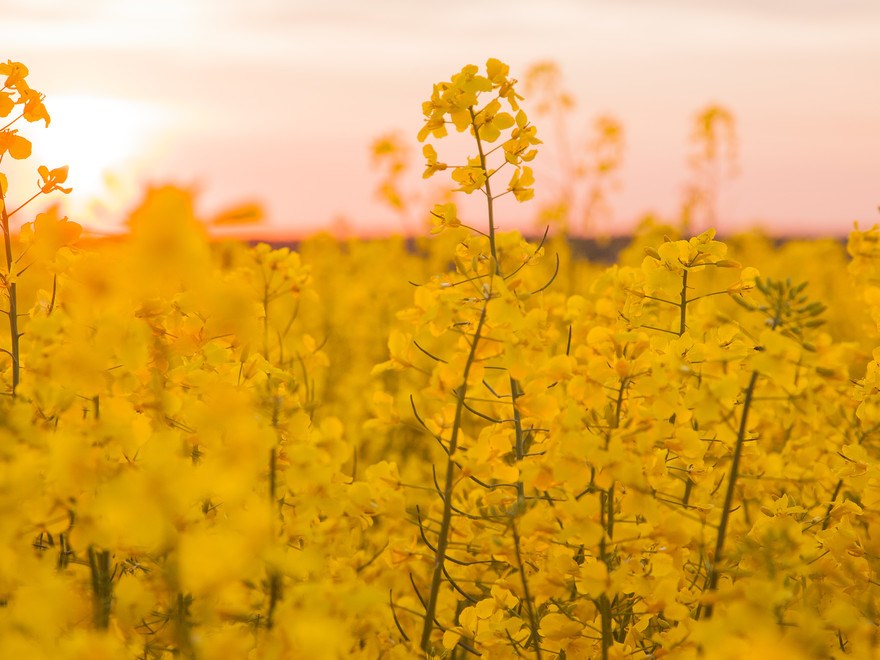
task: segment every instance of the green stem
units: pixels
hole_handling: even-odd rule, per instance
[[[263,354],[266,360],[269,361],[268,336],[269,329],[268,316],[268,306],[269,302],[268,285],[267,281],[264,286],[263,299],[264,312],[263,321]]]
[[[688,271],[685,267],[682,277],[682,288],[680,294],[680,325],[678,333],[679,337],[683,335],[686,329],[686,314],[688,301],[687,296],[687,287]]]
[[[269,502],[272,513],[273,539],[277,539],[275,515],[281,516],[277,492],[278,488],[277,479],[278,445],[270,447],[269,464]],[[268,580],[269,600],[267,608],[266,623],[268,630],[273,628],[276,607],[282,596],[282,578],[278,569],[271,566],[268,569]],[[273,399],[272,425],[276,432],[277,438],[280,412],[280,398],[276,395]]]
[[[192,625],[190,621],[190,616],[189,609],[191,601],[191,597],[182,593],[178,592],[176,605],[174,609],[175,634],[178,643],[178,647],[175,654],[185,658],[195,658],[195,652],[192,642]]]
[[[606,566],[609,574],[612,570],[612,561],[607,552],[607,540],[612,540],[614,523],[614,486],[612,485],[608,490],[601,493],[601,515],[604,528],[604,533],[600,542],[599,557]],[[599,597],[597,605],[601,616],[602,660],[608,660],[610,648],[613,644],[612,619],[611,605],[607,594],[603,593]]]
[[[10,351],[12,358],[12,394],[14,398],[20,379],[20,354],[18,322],[17,283],[7,281],[7,287],[9,298],[9,308],[7,313],[9,322],[11,346]],[[4,236],[5,258],[7,273],[7,278],[12,277],[12,267],[13,263],[9,219],[6,209],[5,197],[0,186],[0,220]]]
[[[745,394],[742,413],[730,472],[712,561],[707,578],[707,591],[712,592],[716,591],[720,574],[719,567],[722,560],[725,540],[733,503],[740,462],[746,434],[748,416],[758,375],[758,371],[753,371]],[[713,611],[713,606],[710,602],[705,609],[705,619],[711,618]]]
[[[100,630],[104,630],[109,627],[112,599],[112,577],[110,569],[110,554],[108,550],[96,551],[93,545],[88,548],[88,558],[91,576],[93,596],[93,625]]]
[[[277,498],[276,494],[277,486],[277,478],[276,474],[277,466],[277,450],[274,445],[270,450],[269,461],[269,489],[270,505],[273,510],[277,505]]]
[[[476,116],[471,106],[470,108],[471,120],[478,151],[479,158],[481,167],[486,176],[484,191],[487,199],[488,215],[488,236],[491,254],[495,267],[496,274],[501,275],[501,270],[496,250],[495,231],[493,200],[490,183],[489,174],[487,167],[487,160],[484,152],[476,123]]]
[[[534,602],[530,592],[520,549],[521,544],[520,539],[516,525],[516,518],[511,518],[511,526],[513,535],[516,558],[523,588],[524,600],[526,606],[531,632],[532,643],[538,660],[542,658],[540,643],[539,626],[537,617],[534,606]]]
[[[607,541],[612,540],[615,520],[614,492],[615,488],[613,481],[608,489],[601,492],[601,520],[604,531],[599,547],[599,558],[606,565],[609,575],[613,569],[613,560],[607,551]],[[611,602],[604,592],[599,598],[597,604],[601,618],[602,660],[608,660],[609,650],[613,644],[612,616]],[[609,448],[613,430],[619,428],[622,412],[622,405],[629,382],[629,378],[621,378],[615,404],[615,416],[611,427],[606,434],[605,441],[605,450]]]
[[[515,378],[509,377],[513,410],[513,415],[515,435],[515,458],[518,463],[524,459],[525,453],[525,435],[522,428],[521,415],[517,406],[517,399],[522,393],[519,388],[519,383]],[[522,512],[525,501],[523,484],[520,478],[516,482],[517,494],[517,506],[516,510],[518,515]]]
[[[601,630],[602,644],[601,653],[602,660],[609,660],[609,650],[613,643],[613,638],[611,624],[611,609],[609,600],[606,594],[602,594],[599,598],[598,607],[601,617]]]
[[[538,659],[542,658],[540,645],[539,626],[534,604],[529,588],[521,553],[521,543],[516,524],[516,517],[523,513],[525,502],[523,481],[519,478],[516,483],[517,495],[517,502],[511,520],[511,527],[513,535],[514,547],[524,595],[524,600],[528,614],[533,646]],[[510,376],[511,397],[515,432],[515,458],[518,463],[523,460],[525,453],[525,435],[522,428],[521,416],[517,406],[517,398],[521,393],[518,381]]]
[[[42,190],[34,194],[34,195],[14,209],[13,211],[9,212],[7,218],[10,217],[19,211],[25,206],[34,200],[42,194]]]
[[[456,473],[455,455],[466,395],[468,378],[471,368],[475,361],[476,350],[486,318],[488,301],[488,297],[482,309],[464,369],[462,383],[456,393],[456,406],[448,449],[443,499],[443,510],[436,550],[431,584],[421,637],[420,646],[425,653],[429,654],[430,637],[433,629],[437,605],[451,529],[452,508],[452,499]]]
[[[274,618],[276,607],[282,596],[282,588],[281,577],[277,570],[271,569],[269,577],[269,602],[267,612],[266,624],[268,629],[272,629],[274,625]]]
[[[827,507],[822,526],[822,530],[826,530],[828,527],[831,519],[830,516],[833,510],[835,501],[843,485],[843,479],[839,479],[836,485]]]

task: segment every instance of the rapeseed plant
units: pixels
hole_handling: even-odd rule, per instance
[[[877,648],[880,377],[877,228],[850,234],[848,278],[844,248],[831,242],[794,243],[775,251],[766,239],[752,235],[721,242],[711,228],[691,238],[657,226],[640,233],[613,266],[586,265],[557,238],[557,258],[545,258],[551,244],[502,230],[500,198],[531,199],[538,136],[507,65],[493,58],[437,84],[423,107],[425,176],[448,175],[456,190],[485,197],[485,219],[468,218],[451,197],[431,206],[429,237],[369,243],[314,236],[295,250],[210,241],[207,226],[260,215],[248,206],[202,222],[187,191],[167,186],[149,189],[119,239],[83,241],[80,227],[52,209],[13,229],[26,203],[10,209],[7,177],[0,173],[5,253],[4,377],[8,394],[0,403],[0,658],[184,658],[636,657],[874,657]],[[0,157],[27,158],[30,149],[14,122],[50,119],[22,64],[1,64],[0,116],[13,118],[0,132]],[[383,194],[411,205],[399,186],[400,144],[392,140],[375,148],[391,160]],[[470,137],[471,156],[448,164],[439,146],[451,126]],[[38,168],[37,196],[65,189],[66,169]]]

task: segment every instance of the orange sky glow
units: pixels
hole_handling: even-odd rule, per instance
[[[722,233],[759,225],[774,234],[843,235],[858,221],[865,227],[880,221],[880,4],[875,0],[715,0],[580,0],[448,2],[325,0],[154,0],[146,4],[113,0],[0,0],[0,59],[26,63],[31,84],[44,93],[53,124],[26,126],[35,157],[12,170],[10,186],[30,186],[37,164],[70,165],[71,194],[64,212],[96,231],[113,231],[141,196],[144,185],[172,182],[199,190],[199,208],[206,216],[226,206],[257,199],[266,208],[265,236],[296,235],[343,225],[362,235],[421,230],[428,207],[401,218],[382,204],[374,193],[381,176],[371,164],[369,145],[378,136],[397,130],[411,147],[412,176],[407,189],[426,192],[435,188],[421,179],[421,147],[414,138],[422,122],[421,106],[435,82],[449,78],[464,65],[496,57],[510,64],[512,76],[521,79],[531,63],[556,61],[577,104],[568,118],[571,144],[582,144],[596,115],[613,114],[625,127],[625,156],[608,212],[594,231],[624,234],[648,211],[672,220],[678,211],[687,177],[688,136],[695,111],[718,102],[735,114],[738,137],[738,176],[722,184],[717,227]],[[535,162],[537,199],[524,205],[504,202],[499,221],[501,228],[531,228],[537,209],[559,191],[554,131],[548,119],[531,115],[546,146]]]

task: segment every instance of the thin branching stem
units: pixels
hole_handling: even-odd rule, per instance
[[[484,190],[487,198],[488,218],[488,237],[490,246],[490,250],[493,261],[495,273],[501,276],[501,271],[496,249],[494,211],[487,160],[476,123],[476,115],[472,107],[470,107],[471,122],[477,146],[480,163],[481,168],[486,175],[486,179],[484,185]]]
[[[420,647],[426,654],[429,652],[430,642],[437,605],[451,529],[453,492],[457,469],[454,455],[456,450],[461,426],[468,381],[471,369],[476,359],[476,353],[482,330],[486,320],[488,301],[487,297],[481,312],[466,361],[461,385],[456,392],[456,405],[452,429],[448,446],[444,489],[443,494],[443,512],[437,541],[433,571],[420,643]]]
[[[539,630],[539,624],[533,598],[530,591],[521,552],[521,542],[516,523],[516,517],[511,519],[511,528],[513,536],[515,553],[517,562],[517,566],[520,576],[523,589],[523,595],[528,617],[532,643],[537,659],[541,660],[542,656],[541,652]]]
[[[748,417],[759,372],[753,371],[745,393],[739,429],[734,450],[721,517],[718,528],[714,553],[708,572],[706,590],[710,592],[716,592],[720,574],[719,567],[723,557],[724,547],[737,481],[742,451],[745,441],[747,430]],[[704,609],[706,619],[711,618],[713,611],[713,605],[710,601]]]
[[[18,321],[17,284],[9,279],[12,273],[12,266],[13,262],[9,218],[6,209],[4,192],[0,186],[0,219],[4,236],[5,258],[7,277],[6,285],[9,303],[8,316],[10,332],[10,353],[12,360],[12,395],[14,398],[20,379],[20,351]]]
[[[687,296],[687,291],[688,269],[684,268],[682,276],[682,288],[680,294],[680,323],[678,332],[678,336],[682,336],[686,329],[686,319],[688,299]]]
[[[106,550],[96,550],[94,546],[90,546],[88,550],[88,560],[91,576],[93,604],[93,624],[96,629],[105,630],[109,627],[112,601],[112,577],[110,569],[110,553]]]

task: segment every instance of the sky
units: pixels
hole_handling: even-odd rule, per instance
[[[733,112],[737,132],[737,177],[722,180],[717,221],[720,233],[759,226],[774,234],[845,235],[857,220],[864,227],[880,221],[880,8],[878,0],[509,0],[427,2],[419,0],[154,0],[147,2],[112,0],[0,0],[0,60],[18,60],[30,67],[29,83],[45,94],[52,124],[25,127],[36,148],[33,160],[15,170],[10,189],[29,185],[37,164],[70,164],[71,193],[66,213],[97,231],[112,231],[142,196],[144,186],[174,183],[198,190],[198,210],[207,216],[229,205],[258,200],[267,211],[263,233],[300,235],[323,228],[345,228],[362,235],[420,229],[436,188],[421,179],[421,147],[415,139],[432,86],[472,63],[482,66],[490,56],[508,63],[519,80],[534,62],[555,61],[576,104],[568,118],[569,145],[583,145],[596,115],[612,114],[624,127],[626,152],[607,211],[594,230],[625,234],[645,212],[676,218],[688,179],[688,140],[695,112],[713,102]],[[381,178],[370,158],[371,141],[396,130],[411,150],[413,173],[405,185],[422,204],[404,218],[385,207],[374,193]],[[541,205],[551,202],[561,186],[551,119],[531,115],[545,144],[535,162],[537,199],[524,205],[506,204],[498,218],[502,228],[530,227]]]

